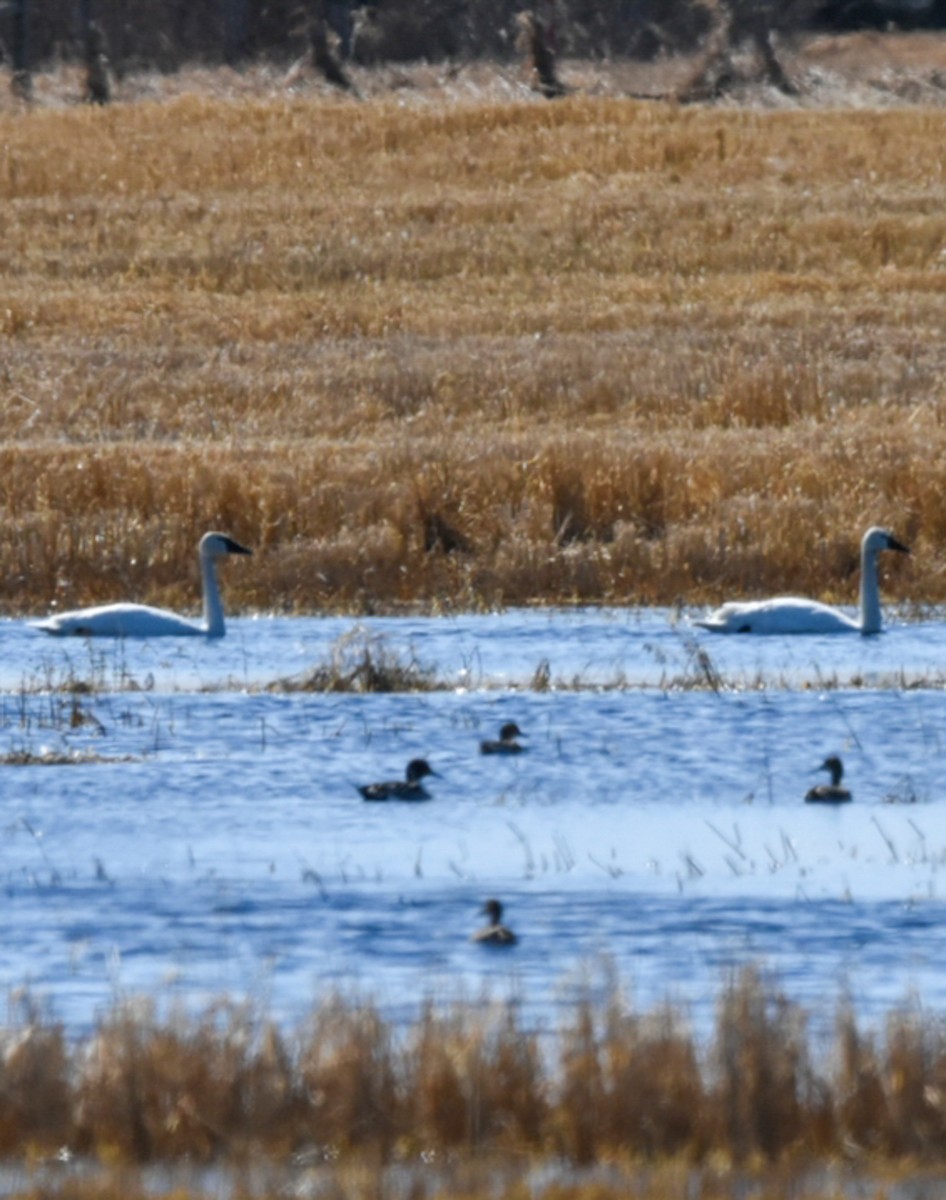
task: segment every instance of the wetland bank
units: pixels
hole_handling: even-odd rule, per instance
[[[0,734],[26,765],[2,768],[7,825],[5,980],[11,988],[0,1143],[36,1166],[17,1185],[21,1194],[129,1194],[137,1181],[48,1177],[48,1160],[295,1162],[310,1194],[481,1194],[486,1186],[550,1194],[743,1195],[749,1170],[760,1194],[820,1195],[921,1185],[916,1165],[942,1170],[941,900],[939,621],[924,606],[943,604],[944,131],[935,38],[890,40],[896,60],[849,81],[821,42],[795,68],[836,72],[827,97],[686,108],[631,100],[589,66],[570,68],[590,85],[548,105],[501,71],[405,72],[356,103],[255,70],[139,81],[103,112],[66,105],[61,76],[37,80],[34,108],[0,104],[0,512],[0,586],[7,670]],[[693,669],[671,614],[734,596],[796,591],[846,605],[855,598],[858,538],[871,523],[889,525],[914,553],[883,568],[883,599],[916,619],[849,649],[793,650],[759,688],[751,650],[734,648],[740,686],[673,690],[666,680]],[[423,655],[454,688],[410,697],[272,694],[251,685],[322,659],[351,616],[426,614],[435,640],[472,613],[502,629],[503,609],[555,605],[572,611],[528,642],[530,615],[510,613],[519,687],[471,687],[481,660]],[[22,685],[53,653],[21,618],[122,597],[193,611],[199,593],[193,546],[205,528],[223,528],[257,552],[222,581],[232,628],[219,652],[140,649],[56,709],[55,680],[89,681],[77,645],[36,690]],[[400,768],[416,752],[439,753],[451,770],[413,829],[363,818],[353,784]],[[619,606],[594,660],[609,680],[648,667],[646,687],[531,688],[543,650],[592,638],[577,603]],[[500,889],[523,943],[516,967],[484,966],[466,940],[485,890]],[[850,814],[798,813],[809,770],[840,743],[858,801]],[[532,749],[501,778],[486,774],[474,747],[509,714],[528,730]],[[638,1006],[617,991],[570,992],[581,955],[611,948]],[[564,1160],[670,1163],[614,1179],[569,1175]],[[461,978],[473,999],[418,1012],[402,1000]],[[824,1162],[856,1163],[859,1174],[806,1175]],[[28,760],[46,752],[87,754],[62,767]],[[225,1187],[252,1190],[251,1173],[238,1165]],[[540,1020],[521,1000],[552,998]],[[685,992],[696,965],[702,1009]]]

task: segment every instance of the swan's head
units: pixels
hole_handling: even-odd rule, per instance
[[[503,907],[501,903],[498,899],[489,899],[484,902],[481,912],[487,916],[492,925],[498,925],[502,919]]]
[[[427,761],[422,759],[414,759],[409,762],[406,772],[406,778],[409,783],[415,783],[428,776],[435,776],[439,777],[437,772],[433,770]]]
[[[903,553],[910,554],[909,548],[897,540],[888,530],[878,527],[872,527],[866,533],[862,541],[862,548],[865,553],[877,553],[884,550],[891,550]]]
[[[527,736],[519,728],[515,722],[508,722],[503,724],[500,730],[500,738],[504,741],[510,741],[516,737],[522,737]]]
[[[202,538],[199,545],[200,556],[215,558],[230,554],[252,555],[252,550],[242,545],[226,534],[215,532],[208,532]]]

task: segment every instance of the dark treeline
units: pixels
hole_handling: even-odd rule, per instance
[[[343,36],[355,59],[400,61],[465,57],[509,58],[515,54],[516,14],[531,5],[527,0],[383,0],[363,5],[354,0],[133,0],[9,0],[0,6],[0,36],[10,52],[17,9],[28,9],[30,65],[79,56],[85,22],[95,20],[106,36],[113,65],[117,70],[146,67],[172,71],[186,61],[225,62],[263,57],[290,61],[304,45],[306,18],[321,16]],[[633,56],[659,44],[675,48],[694,44],[712,22],[711,9],[698,0],[535,0],[535,5],[553,26],[562,53],[601,56]],[[355,36],[345,37],[350,26]]]
[[[471,57],[508,58],[515,54],[516,13],[533,6],[552,30],[558,53],[579,56],[648,58],[660,52],[691,51],[717,20],[721,7],[767,9],[772,24],[784,30],[813,25],[829,27],[946,25],[946,0],[375,0],[371,4],[350,0],[7,0],[0,4],[0,38],[8,60],[27,54],[29,67],[80,57],[87,23],[94,20],[104,35],[113,69],[120,73],[145,67],[171,71],[190,61],[217,63],[263,58],[290,61],[304,46],[306,19],[321,17],[340,34],[344,51],[363,62]]]

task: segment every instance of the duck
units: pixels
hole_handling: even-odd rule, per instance
[[[509,928],[502,924],[503,906],[499,900],[491,898],[484,903],[481,912],[488,917],[488,923],[473,933],[470,938],[471,942],[485,945],[506,947],[516,945],[519,939]]]
[[[830,772],[831,783],[827,784],[815,785],[805,794],[805,803],[837,804],[850,802],[852,798],[851,792],[840,784],[843,777],[843,766],[839,756],[828,756],[818,769]]]
[[[517,754],[522,752],[526,749],[514,739],[526,736],[519,728],[515,722],[506,722],[501,726],[499,740],[484,740],[480,742],[480,753],[485,754]]]
[[[805,598],[777,597],[762,601],[728,602],[695,624],[710,631],[719,633],[804,634],[856,633],[871,635],[882,632],[882,621],[877,572],[877,557],[880,552],[888,550],[907,554],[911,551],[889,531],[879,527],[872,527],[864,534],[861,544],[860,610],[856,619],[835,607]]]
[[[55,636],[135,638],[197,636],[213,639],[222,638],[226,632],[223,607],[216,575],[216,560],[228,555],[251,555],[252,551],[228,535],[220,532],[207,532],[200,540],[198,551],[203,587],[203,621],[194,621],[168,610],[135,603],[118,603],[81,609],[54,615],[32,624],[34,628]]]
[[[426,801],[432,798],[420,781],[429,776],[440,777],[425,759],[413,759],[407,765],[404,780],[358,785],[357,789],[365,801]]]

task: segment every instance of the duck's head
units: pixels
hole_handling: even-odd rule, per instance
[[[843,776],[843,766],[839,756],[833,755],[826,758],[818,770],[826,770],[830,773],[832,785],[836,786],[839,785]]]
[[[228,535],[218,532],[207,532],[202,538],[199,545],[200,555],[215,558],[229,554],[252,555],[252,550],[242,545]]]
[[[440,777],[425,759],[414,759],[409,762],[406,771],[406,778],[409,783],[415,783],[428,776]]]
[[[498,925],[502,919],[503,907],[500,901],[494,898],[490,898],[484,902],[481,911],[489,920],[492,925]]]
[[[518,726],[515,722],[508,722],[503,724],[500,730],[500,736],[503,741],[509,741],[517,737],[525,737],[526,735]]]

